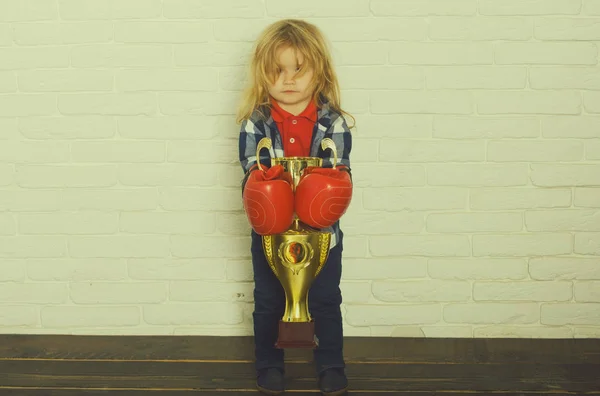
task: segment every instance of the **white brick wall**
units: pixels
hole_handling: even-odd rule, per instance
[[[346,238],[343,279],[345,328],[348,335],[446,337],[600,337],[600,1],[596,0],[251,0],[0,0],[0,333],[169,334],[251,335],[252,279],[247,225],[240,200],[235,111],[252,42],[263,27],[281,17],[304,17],[320,26],[330,40],[343,91],[343,105],[358,118],[352,156],[356,187],[353,203],[342,223]]]

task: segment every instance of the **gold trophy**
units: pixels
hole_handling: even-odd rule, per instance
[[[284,233],[262,236],[264,253],[271,269],[279,280],[284,290],[286,299],[284,315],[279,322],[279,330],[278,339],[275,345],[278,348],[314,348],[318,346],[318,340],[314,331],[314,322],[310,315],[308,307],[308,296],[311,285],[322,269],[328,257],[331,237],[331,233],[315,229],[299,221],[298,217],[294,214],[294,222]],[[303,171],[307,167],[322,167],[322,158],[314,157],[281,157],[271,159],[272,166],[282,165],[292,182],[292,190],[295,191]],[[324,150],[328,148],[333,150],[334,164],[337,163],[337,152],[333,140],[327,138],[322,141],[321,146]],[[271,140],[267,138],[262,138],[258,145],[256,154],[258,166],[262,170],[261,164],[258,160],[260,150],[264,148],[271,148]]]

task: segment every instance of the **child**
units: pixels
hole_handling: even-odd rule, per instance
[[[241,125],[239,140],[240,163],[245,173],[242,191],[250,173],[257,169],[257,160],[266,167],[271,167],[270,157],[297,156],[321,157],[325,168],[336,168],[350,173],[349,156],[353,140],[340,107],[338,80],[332,66],[332,61],[321,32],[313,25],[300,20],[286,19],[270,25],[259,37],[251,62],[250,83],[240,109],[238,120]],[[345,393],[347,386],[343,353],[343,328],[340,306],[342,299],[340,288],[343,235],[338,221],[325,230],[333,232],[328,260],[309,291],[309,310],[315,322],[315,332],[320,344],[314,352],[319,385],[323,395],[340,395]],[[253,312],[257,386],[265,394],[281,394],[284,390],[284,351],[274,347],[278,334],[278,324],[284,312],[285,296],[281,284],[271,270],[264,255],[261,236],[253,229],[251,233],[251,250],[255,284]],[[330,149],[323,150],[320,145],[322,138],[330,138],[336,144],[338,163],[333,164],[334,156]],[[272,140],[272,148],[263,150],[256,159],[257,144],[264,136]]]

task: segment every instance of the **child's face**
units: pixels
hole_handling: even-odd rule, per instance
[[[304,59],[303,55],[290,47],[284,47],[277,50],[276,57],[279,61],[276,70],[276,81],[269,83],[269,93],[278,103],[283,109],[295,115],[301,113],[306,107],[310,101],[313,93],[311,82],[313,75],[313,70],[303,65]]]

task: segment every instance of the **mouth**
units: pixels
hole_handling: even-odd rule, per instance
[[[284,93],[295,93],[296,91],[289,90],[285,90],[285,91],[282,92]]]

